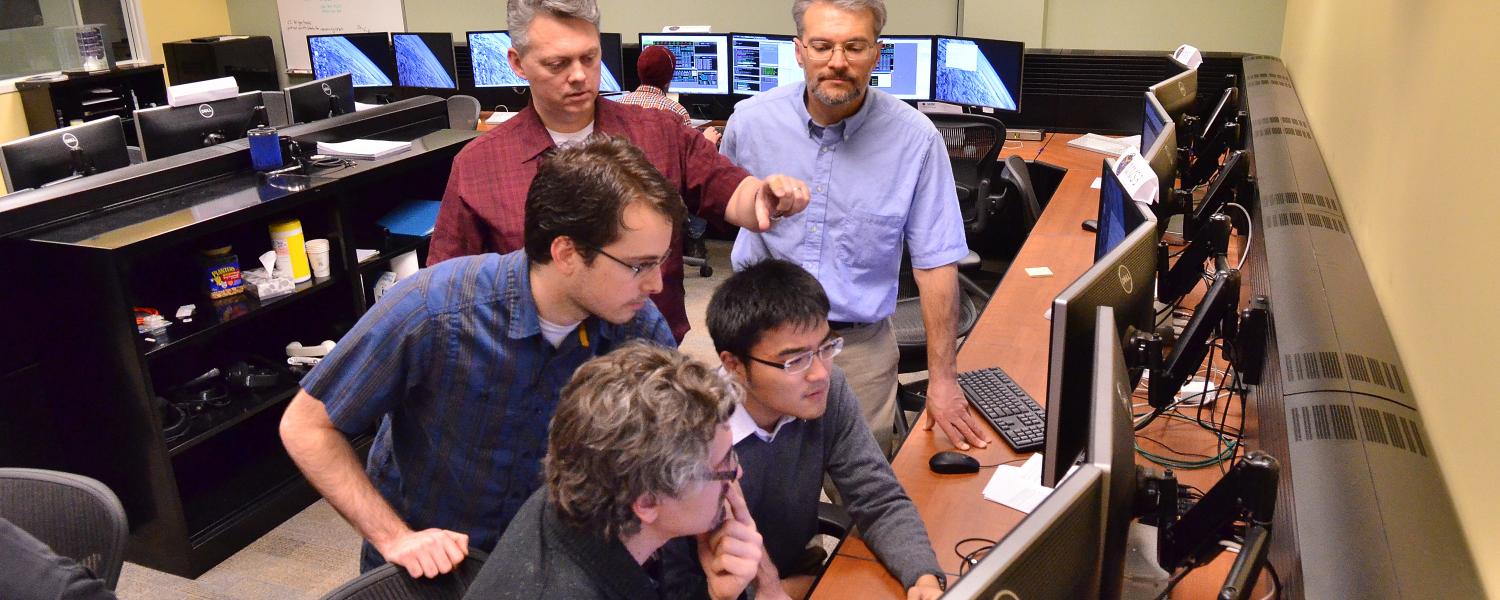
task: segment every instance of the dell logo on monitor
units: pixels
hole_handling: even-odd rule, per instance
[[[330,97],[334,95],[332,90],[330,86],[326,83],[320,84],[321,89],[325,95],[330,96]]]
[[[1020,596],[1016,593],[1007,589],[996,592],[992,598],[992,600],[1020,600]]]
[[[1124,265],[1120,265],[1117,270],[1117,274],[1122,288],[1126,294],[1130,294],[1133,290],[1133,278],[1128,268]]]
[[[65,133],[61,139],[65,146],[71,150],[75,150],[79,149],[80,145],[78,138],[73,133]]]
[[[206,119],[211,118],[215,115],[214,109],[211,105],[204,103],[206,104],[199,104],[198,111],[201,117]]]

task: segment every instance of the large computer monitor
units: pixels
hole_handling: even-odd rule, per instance
[[[1115,167],[1109,159],[1105,159],[1101,176],[1095,245],[1095,262],[1101,260],[1122,242],[1130,232],[1134,231],[1143,222],[1142,213],[1116,174]],[[1124,157],[1134,157],[1132,153]]]
[[[600,33],[601,63],[601,69],[599,91],[604,92],[619,92],[623,91],[624,74],[622,60],[622,39],[620,33]]]
[[[391,38],[396,62],[397,82],[401,87],[439,89],[457,89],[457,84],[454,49],[451,32],[435,33],[392,33]]]
[[[870,87],[884,91],[904,100],[931,100],[932,96],[933,36],[883,36],[878,39],[882,47],[871,74]]]
[[[1150,334],[1154,324],[1154,285],[1157,261],[1157,223],[1154,213],[1142,203],[1130,202],[1126,209],[1139,212],[1139,224],[1123,240],[1055,298],[1052,305],[1044,460],[1043,485],[1055,486],[1070,466],[1077,462],[1086,449],[1089,415],[1085,409],[1092,386],[1092,352],[1098,307],[1113,307],[1117,337],[1123,345],[1138,334]]]
[[[1172,118],[1154,95],[1149,92],[1143,92],[1144,101],[1142,133],[1140,146],[1143,151],[1152,146],[1162,130],[1168,123],[1173,123]]]
[[[805,71],[797,62],[794,37],[789,35],[735,33],[731,35],[732,89],[734,94],[753,95],[781,86],[805,81]]]
[[[1134,504],[1137,470],[1134,462],[1133,395],[1135,382],[1125,358],[1122,342],[1114,333],[1117,329],[1114,308],[1102,305],[1096,311],[1092,388],[1090,399],[1090,431],[1085,462],[1104,471],[1105,492],[1103,549],[1100,566],[1100,599],[1121,598],[1130,526],[1136,512]]]
[[[289,114],[288,118],[291,123],[307,123],[331,117],[354,112],[355,101],[351,75],[347,73],[284,88],[285,98]]]
[[[1192,110],[1196,101],[1198,73],[1196,69],[1189,69],[1149,87],[1147,92],[1155,97],[1162,107],[1178,125],[1180,130],[1185,126],[1183,117],[1188,115]]]
[[[1159,234],[1165,233],[1167,222],[1171,214],[1182,212],[1187,207],[1177,205],[1177,197],[1173,194],[1177,187],[1177,170],[1179,154],[1177,144],[1177,125],[1169,120],[1163,126],[1149,147],[1143,145],[1142,154],[1158,180],[1158,198],[1155,207],[1159,220]]]
[[[0,145],[0,170],[7,188],[12,192],[24,189],[41,187],[47,184],[128,166],[130,162],[121,117],[111,116],[80,124],[48,131]]]
[[[321,79],[345,73],[351,74],[354,87],[387,87],[395,85],[395,61],[391,48],[388,33],[351,33],[347,34],[311,35],[307,37],[314,78]]]
[[[725,34],[691,33],[669,33],[649,34],[641,33],[639,37],[640,46],[659,45],[671,51],[676,60],[676,67],[668,91],[675,93],[702,94],[728,94],[730,87],[729,36]]]
[[[530,83],[513,71],[509,63],[508,52],[513,45],[510,35],[505,31],[471,31],[466,33],[470,55],[475,87],[528,87]]]
[[[261,91],[244,92],[231,98],[204,103],[176,107],[166,106],[137,110],[134,114],[137,137],[145,160],[154,160],[225,142],[244,138],[247,130],[256,126],[266,125],[264,113],[256,111],[263,106]]]
[[[1000,40],[938,36],[936,40],[934,100],[956,104],[986,107],[1009,112],[1019,111],[1021,107],[1021,87],[1024,52],[1024,43]]]

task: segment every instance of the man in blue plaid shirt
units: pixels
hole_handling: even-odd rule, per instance
[[[638,149],[620,138],[600,137],[556,151],[544,159],[527,193],[524,249],[504,255],[490,254],[449,259],[400,282],[374,306],[304,380],[281,421],[281,438],[304,475],[365,538],[362,572],[387,561],[403,566],[414,577],[444,574],[464,559],[469,547],[491,550],[517,510],[540,484],[540,461],[546,450],[547,428],[562,387],[581,363],[635,338],[675,347],[670,328],[648,297],[662,289],[661,265],[669,250],[673,225],[685,218],[684,202]],[[376,435],[363,473],[348,438],[373,429]]]

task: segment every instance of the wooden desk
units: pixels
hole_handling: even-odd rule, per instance
[[[1096,217],[1098,191],[1090,186],[1102,172],[1103,155],[1066,146],[1073,134],[1050,134],[1040,142],[1026,142],[1004,154],[1017,153],[1029,160],[1040,160],[1069,170],[1012,265],[1013,274],[1003,279],[956,360],[959,371],[999,366],[1045,407],[1051,322],[1044,317],[1054,298],[1093,264],[1094,235],[1081,229],[1081,221]],[[941,475],[930,472],[927,462],[935,452],[956,449],[940,431],[915,427],[893,461],[893,469],[912,499],[927,528],[940,567],[956,582],[961,561],[953,547],[964,538],[1000,539],[1025,517],[1021,512],[983,499],[981,493],[994,471],[986,468],[974,475]],[[855,533],[844,542],[811,597],[817,599],[850,598],[905,598],[905,592]],[[1168,442],[1180,451],[1212,453],[1214,439],[1196,426],[1158,419],[1146,432],[1152,438]],[[1222,555],[1219,561],[1187,577],[1174,593],[1174,597],[1213,597],[1230,563]],[[1031,453],[1016,453],[993,431],[994,442],[986,449],[969,452],[985,466],[1026,458]],[[1180,481],[1207,490],[1220,476],[1218,469],[1178,472]],[[1048,266],[1055,276],[1043,278],[1026,277],[1022,268]]]

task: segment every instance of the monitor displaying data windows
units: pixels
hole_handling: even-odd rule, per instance
[[[621,34],[617,33],[600,33],[601,62],[599,92],[623,92],[623,82]]]
[[[452,33],[392,33],[392,45],[395,55],[398,84],[403,87],[442,89],[457,89]]]
[[[506,31],[467,31],[467,36],[475,87],[528,87],[529,83],[511,69],[508,59],[508,52],[512,45],[512,39]]]
[[[731,36],[732,46],[732,84],[734,94],[755,95],[782,85],[794,84],[805,80],[804,69],[797,63],[795,44],[792,36],[780,35],[735,33]]]
[[[884,91],[904,100],[930,100],[932,96],[932,64],[933,38],[929,36],[884,36],[879,39],[881,45],[880,52],[871,74],[870,87]]]
[[[1020,42],[986,39],[939,36],[936,41],[934,100],[956,104],[986,107],[1006,111],[1018,111],[1020,107],[1024,44]]]
[[[396,85],[395,66],[388,33],[368,33],[307,36],[314,79],[322,79],[346,73],[351,75],[354,87],[388,87]]]
[[[1143,94],[1144,102],[1142,134],[1140,147],[1144,151],[1152,146],[1164,127],[1173,120],[1153,94],[1148,92]]]
[[[639,40],[642,48],[652,45],[659,45],[670,51],[676,59],[676,66],[668,91],[675,93],[702,94],[728,94],[730,86],[728,52],[729,36],[721,34],[640,34]]]

